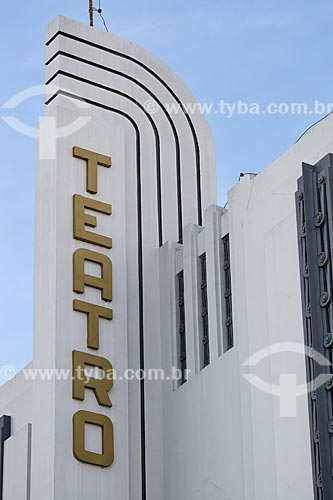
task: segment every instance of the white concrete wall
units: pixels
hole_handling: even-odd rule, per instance
[[[240,380],[237,347],[223,354],[222,325],[221,268],[218,250],[221,238],[228,232],[228,216],[223,210],[212,206],[206,213],[205,217],[207,225],[206,229],[191,225],[186,228],[183,248],[166,245],[160,250],[161,309],[162,365],[166,372],[176,364],[174,344],[177,333],[175,317],[176,304],[175,299],[175,274],[184,269],[187,354],[187,367],[190,371],[188,382],[178,388],[171,382],[163,382],[163,436],[165,468],[164,487],[164,499],[181,498],[200,500],[208,499],[217,500],[242,499],[246,497],[243,480],[244,470],[242,435],[240,431],[242,424],[241,406],[239,386]],[[206,251],[207,269],[210,350],[211,364],[200,371],[199,354],[199,324],[200,308],[199,304],[200,278],[198,274],[198,257]]]
[[[4,455],[5,457],[4,468],[3,500],[30,500],[31,487],[31,440],[32,428],[31,424],[28,424],[14,434],[5,442],[4,449]]]
[[[4,472],[3,495],[4,500],[30,500],[31,458],[31,436],[33,413],[33,399],[32,382],[21,372],[0,388],[0,415],[7,415],[12,417],[11,424],[11,436],[4,444]],[[31,368],[30,364],[24,369],[28,372]]]
[[[295,195],[302,162],[315,163],[333,149],[333,119],[331,114],[271,165],[257,176],[247,176],[230,191],[227,211],[212,207],[206,213],[206,229],[193,226],[186,227],[184,245],[165,244],[160,253],[162,363],[165,369],[175,363],[175,344],[176,330],[175,275],[184,268],[187,351],[188,367],[191,371],[188,382],[178,388],[169,383],[163,384],[163,412],[165,479],[164,488],[166,500],[173,498],[235,500],[276,500],[313,499],[312,475],[307,400],[307,395],[298,398],[296,418],[281,416],[279,398],[252,387],[243,375],[254,373],[266,382],[278,385],[280,374],[296,374],[298,386],[305,382],[305,357],[295,353],[271,356],[254,368],[242,366],[250,356],[267,347],[287,341],[303,345],[303,334],[295,207]],[[228,231],[230,238],[235,348],[225,353],[221,349],[223,323],[221,305],[220,261],[216,258],[219,239]],[[200,286],[197,268],[198,257],[206,250],[210,332],[211,364],[200,372],[198,357],[198,291]]]
[[[13,416],[12,425],[12,434],[23,427],[28,423],[32,422],[33,413],[32,394],[32,380],[30,380],[24,376],[23,372],[19,372],[16,376],[4,384],[0,389],[0,415],[6,415]],[[31,368],[31,363],[25,369],[28,373]]]
[[[302,162],[314,163],[333,150],[333,118],[331,114],[271,165],[254,178],[247,177],[229,192],[229,219],[232,248],[235,329],[240,367],[247,358],[264,347],[286,341],[303,344],[303,335],[295,205],[295,195]],[[287,500],[295,498],[313,499],[308,417],[307,410],[307,395],[297,398],[297,418],[280,417],[279,399],[242,383],[240,388],[243,410],[248,416],[242,423],[243,436],[248,436],[244,445],[244,457],[248,457],[245,482],[251,484],[252,495],[247,498]],[[305,364],[300,354],[273,355],[255,368],[254,372],[266,381],[278,384],[280,374],[296,374],[298,386],[305,382]]]

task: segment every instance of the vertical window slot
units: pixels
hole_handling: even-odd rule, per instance
[[[181,370],[182,376],[179,381],[179,385],[183,385],[187,380],[186,376],[187,374],[186,340],[185,310],[184,293],[184,275],[183,270],[177,274],[177,364],[177,368]]]
[[[200,337],[200,368],[202,369],[207,366],[210,362],[209,337],[209,329],[208,306],[207,281],[207,273],[206,252],[199,257],[200,271],[200,297],[199,304],[201,308],[200,313],[201,319],[199,327]]]

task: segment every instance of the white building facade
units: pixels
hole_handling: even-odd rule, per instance
[[[35,297],[34,355],[32,363],[0,390],[0,500],[106,500],[115,496],[120,500],[332,500],[332,430],[331,373],[332,215],[331,211],[333,131],[332,114],[259,175],[246,175],[229,193],[227,209],[216,206],[215,158],[212,138],[206,120],[200,113],[187,114],[186,105],[196,102],[185,86],[161,61],[131,42],[62,17],[58,17],[46,30],[46,76],[47,92],[45,116],[40,122],[36,190]],[[164,380],[151,379],[155,369],[164,374]]]

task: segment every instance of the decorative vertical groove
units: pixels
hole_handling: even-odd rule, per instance
[[[179,380],[179,385],[183,385],[187,381],[186,376],[187,365],[186,344],[186,335],[185,312],[184,289],[184,277],[183,270],[177,274],[178,284],[178,323],[177,321],[178,333],[177,343],[178,351],[177,353],[178,357],[178,366],[182,373],[182,377],[180,381]]]
[[[4,443],[11,435],[11,417],[7,416],[2,416],[0,419],[0,500],[3,500],[3,484],[4,476],[3,478],[4,468]]]
[[[332,202],[333,184],[333,155],[328,154],[314,166],[303,163],[303,176],[298,182],[298,191],[296,195],[299,255],[303,312],[304,338],[310,354],[306,358],[307,378],[311,388],[309,396],[309,411],[313,472],[313,479],[315,500],[333,500],[333,377],[332,364],[333,356],[332,352],[333,342],[333,306],[331,298],[332,290],[333,206]]]
[[[223,333],[224,341],[225,351],[227,351],[234,347],[233,323],[232,308],[232,291],[231,280],[230,257],[230,242],[229,233],[222,238],[223,252],[223,269],[224,273],[223,288],[223,298],[224,302],[223,306],[224,312],[224,335]]]
[[[202,354],[200,362],[201,364],[201,369],[207,366],[210,362],[209,337],[209,329],[208,306],[207,283],[207,272],[206,257],[206,253],[205,253],[199,257],[201,274],[201,317],[202,321],[201,336],[201,341],[202,345],[200,350]]]

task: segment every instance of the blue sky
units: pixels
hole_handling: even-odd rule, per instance
[[[143,46],[165,61],[185,82],[199,101],[218,104],[221,99],[231,103],[238,101],[257,104],[303,102],[311,106],[315,100],[325,103],[333,102],[332,28],[333,5],[330,0],[305,1],[221,0],[169,0],[165,2],[148,0],[116,2],[112,0],[102,0],[103,13],[111,31]],[[0,274],[1,278],[0,301],[0,331],[1,337],[0,366],[11,365],[18,370],[31,360],[32,354],[33,290],[33,241],[35,144],[33,140],[17,133],[0,120],[1,164],[2,191],[0,199],[1,217]],[[230,118],[216,113],[207,117],[215,139],[217,166],[219,204],[224,205],[227,189],[237,182],[240,171],[260,171],[292,144],[305,129],[321,117],[307,114],[295,115],[236,115]],[[0,90],[0,106],[17,93],[29,87],[42,84],[44,79],[44,28],[59,13],[86,23],[88,0],[74,0],[42,2],[17,0],[6,11],[0,34],[2,76]],[[26,123],[34,125],[43,113],[43,100],[38,96],[16,109],[16,116]],[[13,113],[1,109],[2,116]],[[103,27],[96,17],[96,27]]]

